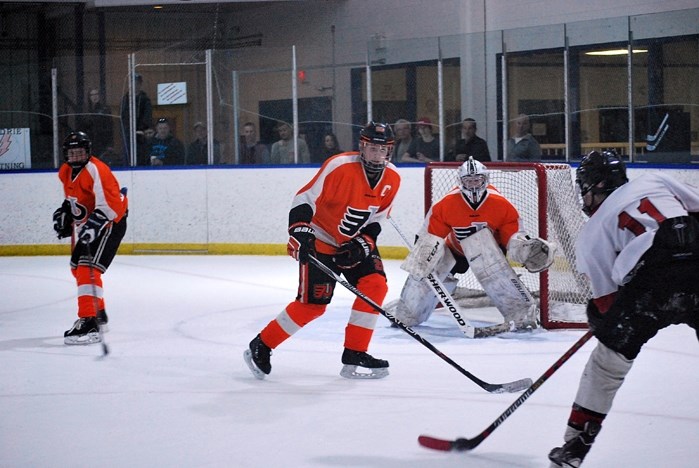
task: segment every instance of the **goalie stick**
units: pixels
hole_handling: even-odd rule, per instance
[[[531,385],[531,379],[527,378],[507,383],[499,384],[488,383],[478,378],[460,366],[413,330],[405,325],[348,282],[319,260],[314,255],[309,255],[309,261],[327,275],[343,286],[369,305],[386,318],[445,361],[483,389],[491,393],[515,393],[521,391]]]
[[[446,288],[441,280],[432,273],[424,278],[424,279],[433,291],[440,302],[451,314],[457,323],[460,330],[467,338],[476,338],[493,336],[500,333],[511,331],[510,324],[504,323],[483,327],[475,327],[466,319],[465,315]],[[394,219],[390,216],[389,220],[409,250],[412,248],[410,243],[407,237]]]
[[[482,442],[520,406],[557,370],[574,354],[592,337],[592,331],[587,331],[582,337],[575,342],[571,348],[566,351],[549,369],[521,395],[492,423],[478,435],[470,439],[464,438],[458,438],[454,440],[442,439],[430,436],[424,435],[419,436],[418,443],[422,446],[430,449],[442,451],[468,451],[474,449]]]

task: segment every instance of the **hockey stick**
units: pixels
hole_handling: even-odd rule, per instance
[[[95,312],[97,315],[99,308],[99,304],[97,296],[96,283],[94,271],[94,259],[91,252],[90,242],[86,242],[85,246],[89,262],[88,266],[94,304]],[[102,349],[102,354],[101,358],[105,358],[109,354],[109,350],[104,338],[102,327],[97,318],[96,319],[98,332]]]
[[[409,327],[405,325],[348,282],[315,257],[309,254],[310,262],[330,277],[350,291],[386,318],[445,361],[483,389],[491,393],[513,393],[521,391],[531,385],[531,379],[522,379],[517,381],[501,384],[492,384],[483,381],[464,369]]]
[[[458,438],[454,440],[447,440],[425,435],[420,435],[417,442],[424,447],[441,451],[468,451],[474,449],[482,442],[520,406],[557,370],[589,340],[592,336],[592,332],[588,331],[548,369],[544,373],[539,379],[535,382],[521,395],[494,421],[483,431],[475,437],[470,439],[462,438]]]
[[[428,283],[428,284],[444,307],[448,310],[456,321],[460,330],[466,337],[471,338],[486,337],[505,332],[511,331],[510,324],[503,323],[485,327],[475,327],[465,318],[465,314],[461,313],[460,308],[439,278],[438,278],[431,273],[423,279]],[[409,250],[412,248],[410,242],[397,223],[391,216],[389,220],[402,239]]]

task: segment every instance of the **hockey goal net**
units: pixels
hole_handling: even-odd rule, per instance
[[[589,285],[585,277],[576,271],[574,245],[577,234],[585,221],[574,185],[571,168],[568,164],[524,163],[491,162],[485,164],[490,172],[490,181],[518,210],[526,232],[554,242],[558,245],[555,261],[549,270],[534,275],[519,265],[512,266],[535,297],[539,299],[541,324],[545,328],[586,328],[585,306],[590,296]],[[459,184],[458,169],[461,163],[455,162],[428,163],[425,174],[425,202],[426,210],[450,190]],[[468,272],[459,276],[459,283],[453,297],[461,307],[485,307],[492,305],[472,273]]]

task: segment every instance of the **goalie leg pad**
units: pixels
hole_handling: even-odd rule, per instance
[[[460,242],[471,269],[485,291],[503,316],[506,322],[513,324],[515,329],[532,329],[538,327],[538,306],[537,302],[506,260],[489,229],[482,229]]]
[[[409,275],[402,290],[400,299],[397,304],[394,315],[399,320],[409,327],[418,325],[426,321],[431,315],[438,303],[438,299],[428,282],[427,278],[421,280],[415,276]],[[448,276],[450,271],[456,262],[453,255],[449,249],[445,249],[444,254],[434,269],[433,275],[441,280],[446,280],[444,284],[450,294],[455,290],[458,280],[452,276]]]

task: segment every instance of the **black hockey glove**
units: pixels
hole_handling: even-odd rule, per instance
[[[60,239],[72,236],[72,227],[73,219],[70,204],[66,199],[64,201],[60,208],[53,213],[53,227],[57,234],[59,239]]]
[[[287,246],[287,253],[296,260],[304,263],[308,262],[309,255],[315,256],[315,239],[316,239],[314,230],[308,223],[301,222],[291,225],[288,231],[290,235]]]
[[[81,229],[78,237],[81,243],[88,244],[93,242],[99,235],[102,230],[109,221],[105,214],[99,210],[95,210],[90,215]]]
[[[343,269],[349,269],[358,265],[370,255],[375,246],[375,242],[368,235],[360,235],[343,244],[339,247],[334,259],[337,266]]]

